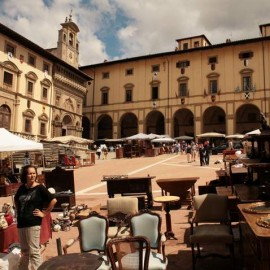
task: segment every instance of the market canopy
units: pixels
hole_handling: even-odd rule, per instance
[[[231,134],[233,135],[228,135],[224,138],[229,139],[242,139],[246,136],[242,134]]]
[[[225,134],[213,132],[209,132],[205,133],[196,135],[197,137],[202,138],[207,138],[220,137],[224,137],[225,139]]]
[[[161,135],[153,134],[154,133],[147,134],[143,133],[139,133],[134,135],[133,135],[126,138],[126,140],[150,140],[161,137]]]
[[[32,140],[25,139],[10,132],[4,128],[0,128],[0,152],[9,152],[24,151],[43,150],[43,144],[41,143],[36,142]]]
[[[152,139],[151,142],[156,143],[160,142],[161,143],[171,143],[175,142],[175,140],[171,138],[165,137],[164,138],[160,138]]]
[[[254,135],[260,135],[261,134],[261,130],[259,129],[258,129],[245,133],[245,136]]]
[[[182,136],[176,137],[173,139],[178,140],[184,140],[185,141],[192,140],[195,138],[193,137],[184,135]]]
[[[68,136],[61,136],[48,139],[45,139],[41,141],[44,142],[55,143],[68,144],[76,143],[81,144],[89,144],[93,143],[93,140],[91,140],[75,136],[71,135],[66,135]]]

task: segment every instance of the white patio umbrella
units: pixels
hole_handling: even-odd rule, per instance
[[[199,138],[210,138],[217,137],[221,137],[225,138],[225,134],[213,132],[208,132],[206,133],[195,135]]]
[[[156,142],[165,143],[171,143],[175,142],[175,140],[171,138],[165,137],[164,138],[160,138],[152,139],[151,142],[155,142],[158,143]]]
[[[258,129],[245,133],[246,136],[253,135],[260,135],[261,133],[260,129]]]
[[[233,135],[228,135],[224,138],[229,139],[242,139],[246,136],[242,134],[231,134]]]

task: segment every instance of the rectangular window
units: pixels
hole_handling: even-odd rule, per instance
[[[108,103],[108,92],[102,92],[102,105],[107,105]]]
[[[32,96],[33,94],[33,89],[34,83],[30,81],[28,81],[27,84],[27,94]]]
[[[28,56],[28,64],[32,66],[35,66],[36,64],[36,57],[30,54]]]
[[[11,45],[13,44],[7,43],[5,45],[5,52],[8,53],[12,53],[13,56],[15,56],[15,46]]]
[[[158,95],[158,90],[159,90],[158,86],[153,86],[152,89],[152,100],[155,100],[159,98]]]
[[[251,81],[251,76],[243,76],[242,79],[243,79],[242,84],[243,82],[243,91],[250,91],[252,90]]]
[[[189,66],[190,66],[190,61],[186,60],[187,61],[180,61],[176,63],[176,67],[179,68],[185,68]]]
[[[217,80],[210,80],[209,83],[210,83],[209,87],[210,87],[209,91],[210,89],[210,94],[217,94],[218,90],[217,88],[218,88],[217,84]]]
[[[50,65],[48,63],[44,62],[43,65],[43,70],[44,72],[47,71],[49,75],[50,73]]]
[[[199,46],[199,41],[195,41],[194,44],[194,48],[198,48]]]
[[[110,75],[109,72],[105,72],[103,73],[102,74],[102,78],[105,79],[109,79],[110,76],[108,75]]]
[[[152,72],[159,72],[160,70],[160,66],[158,65],[153,65],[152,68]]]
[[[6,84],[12,86],[13,82],[13,74],[5,71],[4,74],[4,84]]]
[[[25,132],[27,133],[31,133],[32,128],[31,125],[31,120],[29,119],[25,119]]]
[[[249,59],[253,57],[253,52],[249,51],[250,52],[243,52],[239,53],[239,58],[242,59]]]
[[[187,96],[187,83],[180,83],[179,88],[179,95],[180,97],[184,97]]]
[[[132,90],[131,89],[127,89],[126,92],[126,102],[132,102]]]
[[[46,99],[47,101],[48,95],[48,89],[45,87],[43,87],[42,92],[42,99]]]
[[[46,123],[42,122],[40,124],[40,135],[44,135],[45,137],[46,133]]]
[[[126,69],[126,75],[128,76],[133,75],[133,69]]]
[[[184,43],[183,45],[183,49],[186,50],[188,49],[188,43]]]
[[[213,57],[209,57],[208,60],[208,64],[216,64],[217,62],[217,57],[215,56]]]

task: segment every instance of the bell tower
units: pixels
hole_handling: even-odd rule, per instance
[[[62,29],[59,30],[57,48],[57,56],[71,65],[77,68],[78,68],[79,64],[79,42],[77,38],[77,34],[79,30],[78,26],[72,21],[72,14],[70,14],[68,19],[68,17],[67,16],[65,22],[61,24],[62,28]]]

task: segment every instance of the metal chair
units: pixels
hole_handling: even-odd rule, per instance
[[[110,260],[111,264],[113,270],[146,270],[148,269],[150,250],[150,243],[146,238],[141,236],[135,237],[124,237],[126,238],[121,237],[112,239],[108,242],[107,247],[107,253]]]
[[[168,260],[165,254],[165,243],[166,239],[165,235],[161,233],[161,224],[162,220],[159,214],[152,212],[146,209],[132,216],[130,220],[130,227],[132,236],[144,236],[149,240],[151,249],[149,260],[148,268],[149,270],[153,269],[157,270],[157,269],[161,270],[167,268]]]
[[[204,254],[204,256],[201,253],[201,245],[224,245],[229,246],[233,264],[234,266],[234,245],[233,234],[229,215],[228,206],[228,197],[215,194],[204,194],[202,195],[194,196],[193,200],[193,204],[194,210],[193,215],[190,219],[189,222],[191,226],[190,231],[190,241],[192,252],[192,257],[193,269],[195,269],[196,261],[197,257],[202,257],[216,256],[225,257],[223,254],[219,254],[215,251],[212,253]],[[197,247],[197,253],[196,255],[195,248],[195,244]]]

